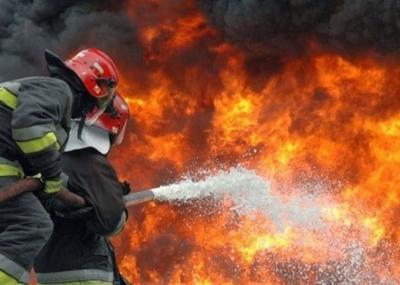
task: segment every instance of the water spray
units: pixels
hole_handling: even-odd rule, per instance
[[[259,175],[254,171],[239,166],[227,170],[205,175],[203,179],[195,180],[191,178],[187,178],[172,184],[130,194],[124,197],[127,207],[151,201],[155,201],[182,204],[195,200],[207,198],[211,198],[214,200],[221,200],[227,197],[233,202],[230,210],[244,216],[250,216],[254,213],[261,213],[273,223],[277,230],[284,230],[286,223],[290,223],[310,229],[321,229],[325,224],[322,218],[323,213],[320,206],[315,197],[304,195],[291,197],[283,200],[281,196],[271,190],[271,183],[267,180]]]

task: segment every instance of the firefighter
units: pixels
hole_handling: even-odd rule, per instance
[[[113,96],[118,78],[116,67],[108,55],[96,49],[88,49],[80,52],[75,56],[65,62],[52,52],[46,51],[45,56],[50,77],[31,77],[0,83],[0,187],[7,186],[27,176],[40,175],[44,186],[39,195],[49,201],[56,196],[62,186],[60,156],[69,132],[71,116],[84,121],[88,112],[98,106],[95,116],[99,116]],[[48,214],[34,194],[29,192],[0,203],[0,285],[27,284],[30,271],[35,257],[50,237],[53,228],[53,224]]]
[[[64,207],[55,205],[51,210],[54,223],[54,231],[49,241],[38,255],[35,261],[35,268],[39,284],[103,284],[127,284],[120,275],[115,260],[113,248],[108,238],[120,232],[127,218],[123,195],[129,193],[127,183],[120,183],[114,170],[107,157],[111,147],[121,143],[124,135],[129,114],[128,106],[121,96],[117,94],[101,117],[93,118],[93,114],[88,114],[88,119],[93,120],[94,124],[90,125],[85,124],[81,129],[79,122],[73,120],[71,132],[65,151],[60,158],[63,171],[68,177],[68,189],[84,197],[90,206],[86,209],[70,211]]]

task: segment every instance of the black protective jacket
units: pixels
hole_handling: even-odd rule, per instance
[[[65,143],[69,129],[73,96],[68,84],[62,80],[46,77],[31,77],[5,82],[0,84],[0,116],[1,121],[0,136],[0,163],[5,164],[20,163],[25,174],[32,174],[41,173],[45,179],[57,178],[61,174],[61,169],[59,161],[59,151],[61,146]]]
[[[29,77],[0,83],[0,187],[11,184],[27,175],[31,175],[41,173],[47,184],[45,191],[53,193],[59,190],[61,169],[60,160],[60,151],[67,137],[73,96],[69,86],[64,80],[46,77]],[[36,255],[47,241],[53,228],[51,220],[33,193],[28,192],[0,203],[0,270],[7,273],[11,277],[21,283],[27,283],[29,273]]]
[[[66,282],[96,280],[113,282],[119,284],[116,279],[114,259],[111,245],[106,237],[111,234],[119,227],[125,208],[123,200],[123,190],[114,170],[106,157],[92,148],[88,148],[64,153],[61,160],[63,170],[68,176],[68,189],[84,197],[94,209],[88,215],[75,219],[55,217],[53,219],[55,226],[52,236],[35,261],[35,270],[38,274],[38,281],[42,284],[51,284],[59,282]]]

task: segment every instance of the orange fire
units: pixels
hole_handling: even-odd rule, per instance
[[[293,197],[312,196],[320,214],[318,218],[322,225],[311,228],[284,218],[279,228],[260,208],[247,216],[232,211],[232,201],[228,194],[221,202],[204,199],[180,205],[154,202],[131,209],[129,223],[122,236],[115,239],[122,272],[131,282],[141,284],[395,284],[400,283],[400,175],[400,96],[400,65],[397,57],[365,53],[352,58],[325,51],[313,43],[309,43],[309,52],[302,57],[281,59],[281,66],[273,72],[264,71],[250,72],[246,62],[246,53],[228,42],[208,24],[207,20],[192,1],[141,0],[131,2],[130,13],[137,24],[146,59],[145,65],[125,72],[121,90],[128,95],[133,117],[128,138],[122,147],[113,153],[113,159],[122,177],[129,179],[137,190],[175,182],[185,174],[206,168],[226,168],[238,165],[254,170],[266,180],[271,181],[273,193],[289,204]],[[246,195],[252,195],[251,188]]]

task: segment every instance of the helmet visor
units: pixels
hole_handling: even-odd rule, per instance
[[[120,145],[122,142],[124,138],[126,130],[127,124],[127,120],[124,124],[123,128],[122,128],[117,137],[115,141],[115,143],[116,145]]]

